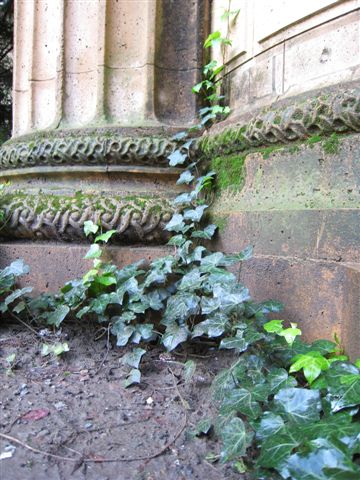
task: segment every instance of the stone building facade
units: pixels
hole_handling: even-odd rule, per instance
[[[167,157],[174,149],[173,134],[196,123],[199,104],[190,87],[199,81],[204,60],[203,42],[209,32],[219,30],[232,41],[232,46],[214,48],[210,55],[225,65],[222,90],[232,114],[198,138],[195,154],[203,157],[218,170],[218,193],[211,212],[220,229],[217,244],[227,251],[236,251],[249,244],[254,245],[254,259],[244,265],[240,275],[257,299],[278,298],[286,304],[284,317],[300,323],[309,337],[331,337],[336,331],[352,355],[359,351],[360,277],[359,179],[360,167],[360,0],[305,0],[298,2],[278,0],[15,0],[14,105],[13,138],[0,149],[0,180],[10,182],[4,207],[8,220],[1,230],[0,265],[20,256],[32,266],[31,282],[40,290],[54,289],[88,268],[82,258],[87,247],[83,231],[84,221],[92,219],[106,229],[117,229],[116,244],[108,252],[120,265],[142,257],[151,258],[164,252],[167,236],[162,228],[172,215],[170,200],[177,191],[175,180],[179,171],[168,168]]]

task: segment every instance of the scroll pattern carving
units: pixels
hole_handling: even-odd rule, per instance
[[[100,226],[103,232],[113,229],[118,232],[112,238],[113,243],[121,244],[142,242],[147,243],[164,243],[168,238],[168,232],[164,230],[164,226],[170,219],[172,215],[172,210],[169,202],[164,199],[151,200],[146,199],[112,198],[98,196],[78,198],[60,197],[53,195],[43,198],[43,196],[23,196],[14,194],[5,196],[1,209],[5,212],[5,221],[1,228],[0,236],[13,239],[67,241],[72,242],[86,241],[83,229],[85,220],[91,220]]]
[[[139,137],[102,136],[94,134],[85,136],[76,136],[40,138],[34,140],[10,142],[0,147],[0,169],[19,168],[44,165],[48,166],[73,165],[107,165],[128,164],[135,165],[168,166],[167,157],[175,150],[175,143],[165,138]]]
[[[239,124],[228,127],[216,134],[209,134],[199,139],[197,146],[198,151],[208,157],[222,153],[233,153],[256,147],[264,146],[277,143],[286,143],[307,138],[316,134],[330,134],[334,132],[340,133],[349,131],[360,132],[360,88],[340,92],[320,96],[301,103],[297,103],[280,110],[268,110],[255,117],[247,124]]]

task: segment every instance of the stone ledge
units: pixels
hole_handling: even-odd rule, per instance
[[[82,165],[142,165],[160,167],[168,166],[168,157],[174,150],[177,144],[167,138],[159,136],[132,136],[111,131],[100,133],[83,130],[78,132],[67,131],[65,135],[60,131],[48,132],[47,136],[40,134],[29,135],[11,140],[0,147],[0,170],[41,166]]]
[[[132,196],[108,196],[99,194],[91,195],[76,195],[72,196],[46,195],[42,192],[32,195],[16,192],[2,195],[0,207],[4,212],[5,221],[1,227],[0,234],[1,238],[22,239],[34,241],[45,240],[73,242],[90,242],[83,233],[84,222],[90,220],[99,225],[102,231],[117,230],[112,239],[113,243],[123,244],[136,243],[165,243],[169,237],[169,233],[163,228],[171,218],[173,210],[168,199],[162,197]]]
[[[270,108],[264,110],[250,119],[247,123],[231,124],[219,131],[221,124],[214,131],[210,130],[198,140],[196,147],[198,153],[208,159],[219,155],[236,153],[251,149],[274,144],[286,144],[316,135],[329,135],[334,132],[338,133],[351,132],[360,132],[360,88],[347,89],[327,92],[303,101],[299,100],[292,104],[278,109]]]

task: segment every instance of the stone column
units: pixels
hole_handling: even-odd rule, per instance
[[[166,240],[162,226],[170,218],[171,210],[168,199],[175,193],[174,180],[177,172],[167,168],[167,156],[174,150],[173,133],[192,125],[196,120],[197,104],[191,88],[201,76],[203,31],[206,26],[207,2],[203,0],[188,2],[167,0],[15,0],[14,105],[13,138],[0,149],[0,179],[12,181],[7,190],[6,211],[9,220],[0,235],[14,239],[83,241],[83,222],[90,219],[101,224],[104,229],[114,228],[118,231],[117,242],[157,242]]]

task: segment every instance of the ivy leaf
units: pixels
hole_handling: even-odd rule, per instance
[[[295,357],[295,361],[291,366],[289,371],[290,373],[297,372],[303,370],[305,377],[310,384],[321,374],[321,372],[328,369],[330,365],[329,361],[318,352],[316,351],[311,351],[305,354],[300,354]]]
[[[0,278],[4,278],[4,277],[12,275],[16,277],[26,274],[30,273],[30,269],[28,265],[26,265],[23,259],[18,259],[13,262],[8,266],[3,269],[0,274]]]
[[[198,94],[201,90],[203,86],[203,82],[199,82],[199,83],[193,86],[192,88],[192,92],[196,94]]]
[[[102,251],[99,245],[97,244],[92,244],[90,248],[84,258],[85,259],[95,259],[100,257],[102,253]]]
[[[272,313],[277,313],[283,310],[284,309],[284,305],[280,302],[274,300],[270,300],[268,301],[262,302],[260,305],[263,313],[269,313],[274,312]]]
[[[238,352],[242,352],[246,350],[248,346],[248,344],[244,338],[238,337],[229,337],[221,340],[219,348],[222,349],[234,349],[238,351]]]
[[[83,230],[84,228],[84,234],[88,237],[91,233],[96,234],[99,229],[99,226],[93,223],[93,221],[89,220],[85,221],[84,220],[84,225]]]
[[[351,375],[353,374],[340,377],[341,385],[331,385],[328,389],[329,393],[325,398],[330,401],[331,409],[333,413],[337,412],[345,408],[354,407],[360,405],[360,375]]]
[[[297,325],[296,323],[292,323],[290,328],[287,328],[277,332],[277,335],[284,337],[286,341],[290,346],[293,344],[296,337],[302,334],[301,330],[297,328],[296,329]]]
[[[278,333],[282,331],[283,329],[283,325],[282,327],[283,320],[272,320],[266,323],[265,323],[263,327],[266,332],[271,333]]]
[[[173,135],[172,139],[175,141],[180,141],[186,138],[188,134],[187,131],[183,131],[179,132],[174,135]]]
[[[28,293],[32,292],[33,288],[31,287],[24,287],[24,288],[16,290],[6,297],[4,302],[6,306],[7,306],[20,297]]]
[[[204,212],[208,207],[207,205],[201,205],[192,210],[185,210],[184,213],[183,218],[187,220],[190,220],[194,222],[200,222]]]
[[[58,328],[70,311],[70,308],[66,305],[59,305],[48,317],[46,322],[50,325],[54,325]]]
[[[179,195],[173,200],[174,205],[189,204],[191,204],[193,200],[193,196],[189,193],[183,193]]]
[[[122,363],[127,365],[136,369],[138,369],[141,360],[143,355],[147,352],[145,350],[141,348],[135,348],[130,352],[126,353],[121,359]]]
[[[204,43],[204,48],[208,48],[212,46],[214,42],[214,41],[218,41],[221,37],[221,33],[220,31],[216,31],[210,34],[209,34]]]
[[[140,324],[136,325],[136,330],[144,341],[149,340],[154,336],[154,332],[153,329],[154,325],[152,324]]]
[[[235,389],[238,385],[236,372],[238,368],[240,371],[244,369],[244,367],[241,361],[239,361],[234,364],[228,369],[222,371],[217,375],[213,381],[212,386],[213,396],[215,400],[223,400],[227,396],[230,391]]]
[[[169,231],[174,231],[178,233],[183,231],[185,226],[184,219],[183,215],[179,214],[180,213],[175,213],[169,222],[166,224],[165,229]]]
[[[192,175],[191,171],[187,170],[183,172],[182,172],[179,178],[176,183],[180,185],[181,184],[190,184],[195,177]]]
[[[288,375],[288,373],[285,369],[281,368],[272,368],[267,376],[267,380],[270,384],[271,392],[274,394],[278,392],[282,388],[294,387],[298,384],[294,377]]]
[[[266,411],[262,417],[261,417],[259,426],[256,430],[256,437],[260,440],[264,440],[273,436],[274,435],[278,434],[284,430],[285,425],[284,421],[282,417],[270,411]]]
[[[198,312],[199,308],[199,298],[196,294],[184,293],[181,292],[177,294],[172,296],[168,299],[165,313],[161,322],[163,324],[171,323],[177,320],[185,320],[192,315],[194,315]]]
[[[351,480],[351,469],[354,473],[354,468],[348,469],[346,463],[346,459],[343,453],[334,448],[321,448],[305,455],[295,454],[290,456],[282,466],[280,473],[286,475],[285,479],[289,476],[295,480],[334,480],[340,477],[332,477],[325,473],[324,468],[342,470],[347,476],[342,477]],[[359,475],[359,469],[357,473]]]
[[[226,394],[226,395],[221,406],[221,414],[228,413],[232,410],[239,412],[245,415],[251,419],[257,419],[261,415],[262,411],[259,403],[255,401],[251,391],[247,389],[243,388],[238,388],[240,389],[233,390]]]
[[[144,300],[148,301],[149,307],[153,310],[158,311],[163,309],[163,305],[161,296],[157,290],[152,290],[144,296]]]
[[[186,237],[182,236],[184,235],[178,234],[180,235],[175,235],[171,237],[167,244],[167,245],[171,246],[175,246],[180,247],[186,242]]]
[[[210,240],[213,236],[217,228],[217,226],[213,224],[211,224],[202,230],[197,230],[193,232],[192,231],[191,237],[194,238],[202,238],[208,240]]]
[[[115,276],[111,275],[99,275],[95,277],[96,282],[101,284],[102,285],[106,286],[115,285],[117,284],[117,280]]]
[[[199,332],[203,329],[203,333],[199,333],[201,334],[206,333],[211,338],[217,337],[221,335],[226,331],[230,324],[228,316],[222,313],[216,313],[199,324],[194,328],[193,337],[200,336],[196,332],[198,327],[200,327]]]
[[[125,388],[127,388],[132,385],[135,384],[139,384],[141,380],[141,371],[135,368],[131,370],[124,383]]]
[[[122,320],[117,320],[114,324],[111,329],[111,333],[115,335],[117,338],[117,343],[116,341],[117,346],[125,346],[128,342],[130,338],[135,331],[135,327],[131,325],[125,325]]]
[[[250,445],[253,437],[253,433],[247,432],[243,421],[239,418],[235,417],[228,422],[224,427],[221,433],[221,437],[223,442],[223,449],[221,453],[221,458],[223,463],[229,461],[237,459],[245,454],[247,449]]]
[[[168,326],[162,338],[161,343],[166,347],[167,351],[171,351],[175,349],[179,344],[187,340],[189,333],[189,329],[185,326],[180,326],[175,323]]]
[[[313,422],[319,420],[319,415],[322,408],[320,397],[320,392],[316,390],[310,390],[303,388],[286,388],[281,390],[274,396],[274,412],[286,416],[288,420],[295,424],[301,424],[309,422]]]
[[[224,260],[226,265],[229,265],[243,261],[251,259],[253,255],[253,246],[249,246],[243,250],[239,253],[238,254],[226,255]]]
[[[275,435],[272,435],[265,439],[261,446],[261,452],[259,457],[257,461],[257,464],[263,467],[272,468],[278,468],[281,463],[288,457],[294,449],[298,447],[299,441],[295,438],[289,434],[284,433],[280,433]]]
[[[194,429],[190,432],[191,436],[198,436],[204,434],[202,435],[207,435],[209,432],[212,426],[212,421],[209,419],[201,419],[197,424]]]
[[[118,232],[115,230],[110,230],[96,237],[94,241],[96,243],[101,241],[107,243],[112,236]]]
[[[203,279],[201,276],[200,271],[196,269],[194,269],[189,272],[183,276],[178,287],[180,291],[188,290],[189,291],[193,291],[198,289],[202,286]]]
[[[174,166],[178,165],[183,164],[185,163],[188,157],[188,155],[187,154],[183,154],[180,150],[175,150],[174,152],[167,157],[170,161],[170,163],[169,161],[170,166]]]
[[[188,384],[191,380],[196,370],[196,363],[192,360],[188,360],[184,365],[184,374],[185,384]]]

